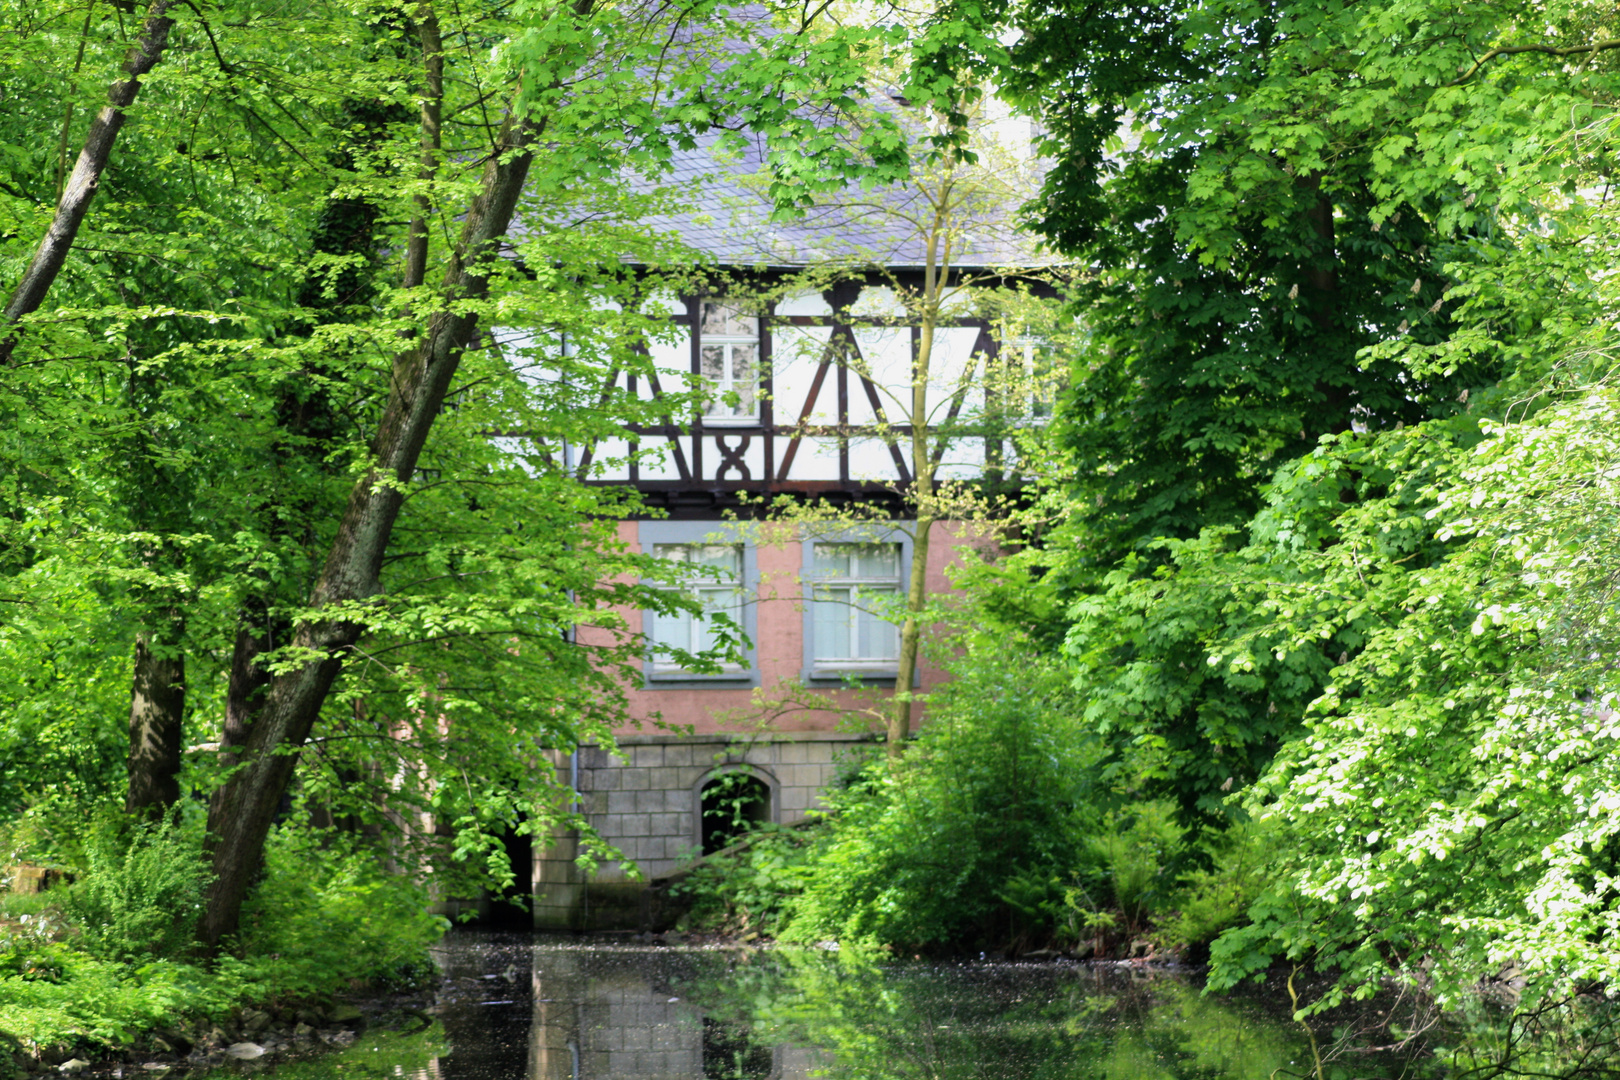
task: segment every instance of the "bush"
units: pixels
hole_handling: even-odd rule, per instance
[[[1095,833],[1100,820],[1092,789],[1100,755],[1078,722],[1064,674],[1034,654],[983,656],[971,653],[956,663],[955,680],[933,695],[929,722],[898,764],[872,763],[845,791],[829,795],[837,820],[811,853],[803,873],[804,889],[781,936],[802,942],[828,939],[914,945],[1001,941],[1041,928],[1029,926],[1031,915],[1006,899],[1011,881],[1021,876],[1071,878],[1087,837]]]
[[[1177,910],[1160,924],[1158,937],[1164,945],[1195,960],[1207,960],[1209,945],[1225,930],[1244,924],[1249,907],[1268,883],[1267,866],[1272,847],[1271,835],[1262,823],[1254,822],[1234,827],[1217,842],[1212,867],[1187,873],[1173,905]]]
[[[205,1017],[217,1019],[238,1006],[327,999],[366,982],[379,989],[418,984],[434,971],[426,949],[449,924],[430,913],[424,888],[390,873],[352,837],[287,825],[274,829],[267,847],[265,874],[245,905],[242,931],[230,953],[207,965],[183,958],[191,946],[207,871],[201,855],[201,824],[184,820],[121,832],[118,818],[98,818],[83,838],[84,865],[74,886],[37,897],[6,897],[0,924],[0,1050],[7,1041],[23,1047],[60,1046],[89,1054],[128,1045],[144,1032]]]
[[[1010,877],[999,897],[1024,917],[1027,933],[1049,933],[1057,944],[1085,943],[1099,955],[1109,951],[1113,942],[1122,937],[1127,943],[1140,937],[1152,917],[1166,906],[1172,852],[1181,844],[1181,830],[1174,822],[1169,804],[1148,802],[1103,814],[1098,830],[1083,840],[1068,875],[1025,869]]]
[[[1181,842],[1182,830],[1174,823],[1172,808],[1166,803],[1135,804],[1128,811],[1106,815],[1101,832],[1088,839],[1086,845],[1093,862],[1100,872],[1104,893],[1101,901],[1117,910],[1123,919],[1126,932],[1133,935],[1141,932],[1149,916],[1167,906],[1171,891],[1166,880],[1166,869],[1173,851]]]
[[[448,929],[448,920],[428,912],[430,900],[426,888],[398,874],[387,873],[375,853],[367,850],[348,834],[319,833],[286,824],[273,830],[267,843],[265,877],[244,906],[241,932],[233,950],[239,959],[221,961],[221,970],[255,987],[260,995],[321,996],[358,979],[384,987],[413,983],[431,972],[426,949]]]
[[[684,879],[671,888],[672,894],[691,903],[683,922],[688,928],[737,935],[776,935],[804,889],[811,846],[818,834],[815,830],[766,825],[733,846],[698,862]]]
[[[129,833],[107,818],[91,834],[85,848],[86,869],[65,893],[62,910],[82,931],[84,948],[93,956],[109,960],[150,960],[180,956],[193,946],[208,873],[202,850],[203,826],[199,816],[190,821],[172,817],[156,825],[141,825]]]

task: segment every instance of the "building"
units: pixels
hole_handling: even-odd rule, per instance
[[[625,613],[630,629],[650,642],[630,707],[639,724],[617,734],[619,757],[592,745],[557,760],[593,828],[654,879],[725,843],[739,818],[791,823],[804,818],[846,761],[875,747],[878,737],[848,719],[893,693],[902,644],[892,617],[914,573],[919,460],[929,483],[1015,484],[1015,455],[1004,419],[1029,420],[1032,345],[979,299],[987,292],[1027,284],[1037,258],[1009,227],[1009,211],[1030,189],[1028,168],[968,183],[958,166],[958,201],[933,234],[916,224],[941,204],[928,183],[828,203],[795,223],[773,223],[749,178],[760,168],[757,155],[720,159],[701,149],[683,156],[677,174],[691,187],[696,210],[654,221],[712,259],[696,286],[654,298],[674,326],[671,339],[650,347],[651,370],[624,378],[625,392],[657,400],[689,380],[708,389],[697,408],[570,452],[596,483],[635,486],[648,512],[620,523],[620,538],[633,548],[693,568],[684,590],[704,603],[705,615]],[[576,838],[564,834],[533,850],[535,925],[554,929],[632,925],[645,917],[644,890],[615,862],[587,877],[575,863]],[[947,567],[980,531],[959,521],[937,520],[928,527],[923,581],[930,595],[949,591]],[[730,663],[704,669],[681,659],[712,646],[720,614],[744,631],[748,647]],[[770,504],[832,508],[812,521],[770,525]],[[912,685],[926,694],[944,675],[924,658]],[[927,358],[924,397],[914,395],[914,363]],[[926,454],[912,447],[914,422],[925,426]]]

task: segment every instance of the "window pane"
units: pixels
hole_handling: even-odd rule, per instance
[[[652,614],[649,621],[649,632],[654,643],[695,653],[714,648],[715,630],[706,613],[723,613],[734,621],[740,621],[741,598],[738,586],[741,580],[742,546],[734,544],[654,544],[652,550],[656,556],[692,568],[687,583],[680,591],[701,603],[705,614]],[[708,571],[720,571],[724,577],[717,581]]]
[[[715,644],[714,627],[705,619],[700,619],[693,620],[692,635],[693,641],[692,652],[712,649]]]
[[[700,334],[707,335],[758,337],[758,318],[744,313],[738,308],[718,300],[706,300],[701,303]]]
[[[813,544],[812,571],[818,581],[814,593],[814,658],[818,663],[894,661],[898,654],[898,630],[878,612],[887,612],[899,591],[901,544],[848,543]]]
[[[738,605],[738,591],[730,586],[719,588],[712,587],[692,589],[692,595],[702,603],[705,612],[721,612],[735,618]]]
[[[683,613],[668,614],[653,614],[651,633],[652,638],[656,643],[691,651],[690,633],[691,627],[691,617]]]
[[[848,543],[844,544],[815,544],[813,571],[820,576],[839,578],[878,578],[898,581],[900,574],[899,560],[900,544],[878,544]]]
[[[850,550],[854,545],[838,544],[814,544],[813,572],[819,575],[838,577],[850,577]]]
[[[690,557],[694,564],[721,570],[740,578],[741,570],[741,551],[738,545],[694,545],[689,549],[691,553]]]
[[[755,385],[755,356],[756,346],[749,344],[734,344],[729,347],[731,353],[733,388],[739,393],[740,401],[737,410],[739,415],[754,413]]]
[[[722,385],[725,377],[724,346],[720,345],[704,345],[700,351],[700,371],[703,376],[717,385]]]
[[[872,544],[859,546],[859,565],[858,576],[868,577],[899,578],[899,544]]]
[[[854,655],[851,650],[851,616],[854,610],[850,605],[851,590],[847,588],[817,589],[814,616],[815,655],[817,659],[847,659]]]
[[[861,610],[857,615],[859,658],[865,660],[892,660],[898,658],[898,631],[896,626],[869,610]],[[869,589],[863,590],[867,595],[880,594],[893,595],[894,590],[880,590]],[[872,607],[869,603],[863,607]]]

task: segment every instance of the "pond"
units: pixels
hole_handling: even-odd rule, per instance
[[[338,1056],[281,1066],[277,1076],[391,1077],[424,1080],[735,1080],[982,1078],[986,1080],[1231,1080],[1316,1075],[1315,1055],[1324,1056],[1323,1078],[1377,1080],[1420,1076],[1406,1056],[1365,1052],[1367,1034],[1388,1040],[1388,1010],[1375,1007],[1319,1024],[1313,1036],[1291,1019],[1286,984],[1278,980],[1232,998],[1204,997],[1195,971],[1069,963],[883,962],[831,950],[757,950],[662,946],[625,937],[590,939],[465,930],[452,933],[437,951],[443,972],[436,1029],[414,1040],[381,1034]]]

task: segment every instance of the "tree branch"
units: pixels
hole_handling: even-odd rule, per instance
[[[110,86],[107,105],[101,109],[92,123],[76,166],[65,188],[52,221],[30,265],[6,305],[0,324],[0,366],[7,366],[20,335],[19,321],[38,309],[63,266],[108,163],[127,108],[134,102],[139,89],[139,79],[151,71],[163,56],[174,21],[167,13],[176,0],[152,0],[140,35],[126,55],[122,68],[126,77]]]
[[[1526,53],[1538,53],[1555,57],[1562,57],[1584,54],[1593,54],[1620,48],[1620,39],[1608,39],[1587,45],[1559,48],[1543,45],[1527,45],[1494,48],[1478,59],[1468,71],[1457,79],[1444,85],[1450,87],[1459,86],[1467,82],[1488,63],[1498,57]]]

